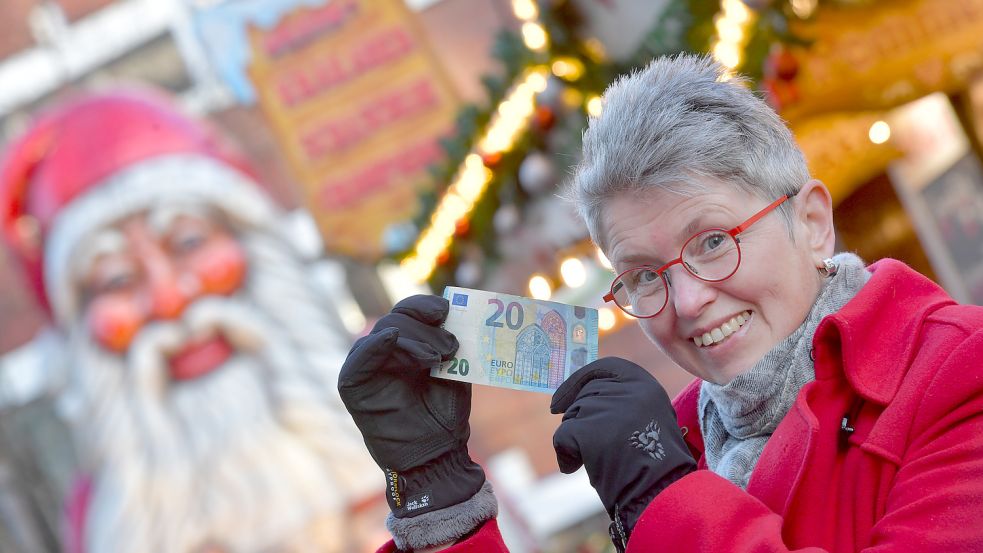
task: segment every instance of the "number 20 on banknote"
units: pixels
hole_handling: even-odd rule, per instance
[[[574,371],[597,358],[598,346],[597,310],[588,308],[472,289],[449,287],[443,293],[451,305],[444,327],[458,338],[460,346],[454,358],[431,370],[431,376],[513,389],[551,393]]]

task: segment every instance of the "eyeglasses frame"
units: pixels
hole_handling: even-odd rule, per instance
[[[605,303],[614,302],[617,307],[631,317],[641,319],[653,318],[661,313],[668,304],[670,281],[665,274],[671,266],[678,264],[682,265],[688,273],[696,278],[705,282],[719,282],[729,279],[739,269],[742,258],[739,235],[790,198],[795,196],[797,192],[782,196],[750,217],[745,221],[729,230],[721,228],[710,228],[702,230],[693,235],[686,240],[681,248],[679,257],[654,270],[666,285],[666,291],[664,304],[656,313],[646,316],[640,316],[630,313],[614,299],[615,286],[622,277],[628,273],[640,269],[653,269],[654,265],[640,265],[625,270],[618,274],[612,281],[610,291],[601,298]],[[718,279],[708,279],[695,274],[682,260],[682,254],[689,242],[698,236],[711,231],[721,231],[729,235],[734,241],[737,246],[738,260],[733,271],[726,276]]]

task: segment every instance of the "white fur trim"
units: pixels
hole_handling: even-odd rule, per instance
[[[46,240],[44,266],[46,291],[55,319],[62,324],[69,324],[78,314],[77,296],[70,263],[79,246],[91,233],[151,207],[171,201],[210,205],[229,215],[233,221],[249,226],[264,226],[273,224],[278,211],[273,203],[260,189],[258,185],[243,174],[209,157],[191,154],[176,154],[156,157],[134,164],[114,174],[67,205],[55,218]]]

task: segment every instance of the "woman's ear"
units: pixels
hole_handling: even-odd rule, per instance
[[[835,232],[833,222],[833,216],[831,195],[825,185],[820,180],[812,179],[802,187],[795,197],[795,211],[798,225],[804,232],[803,238],[815,261],[819,262],[832,256],[835,248]]]

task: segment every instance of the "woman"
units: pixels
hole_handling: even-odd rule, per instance
[[[659,383],[641,368],[618,358],[599,359],[576,372],[554,393],[551,411],[564,417],[553,438],[559,466],[565,473],[584,467],[612,519],[611,536],[619,551],[983,551],[983,308],[957,305],[936,285],[897,261],[883,260],[867,268],[854,254],[835,254],[831,197],[823,184],[810,178],[803,156],[780,118],[741,84],[720,81],[720,68],[706,58],[683,56],[655,61],[645,70],[617,81],[606,93],[603,116],[591,120],[570,192],[594,239],[619,271],[606,298],[636,318],[654,344],[697,379],[671,403]],[[494,520],[496,502],[480,468],[466,455],[470,390],[461,384],[427,378],[429,365],[454,354],[456,338],[439,328],[448,308],[443,299],[417,296],[400,302],[349,354],[338,385],[376,461],[386,470],[393,513],[388,523],[396,541],[380,550],[505,551]]]

